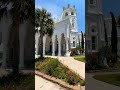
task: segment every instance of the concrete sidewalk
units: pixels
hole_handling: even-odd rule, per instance
[[[85,79],[85,63],[83,62],[78,61],[73,58],[75,57],[58,57],[59,61],[65,65],[69,67],[68,68],[74,71],[81,76],[82,79]]]
[[[113,85],[100,81],[93,78],[94,75],[99,75],[108,74],[112,74],[110,73],[86,73],[86,90],[120,90],[120,87]]]
[[[35,90],[66,90],[66,89],[62,87],[57,84],[51,82],[36,75],[35,76]]]

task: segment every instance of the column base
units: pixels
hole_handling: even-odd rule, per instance
[[[52,56],[55,56],[55,53],[52,53]]]
[[[66,56],[70,56],[70,52],[68,52],[67,51]]]
[[[24,65],[19,65],[19,70],[24,69]]]
[[[61,56],[60,52],[58,55],[59,56]]]

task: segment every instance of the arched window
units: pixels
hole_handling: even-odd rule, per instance
[[[75,41],[73,41],[73,47],[75,47]]]
[[[65,16],[68,16],[68,13],[66,11]]]
[[[74,26],[75,22],[73,18],[72,21],[72,26],[74,29],[75,24]]]
[[[95,30],[93,29],[90,31],[95,32]]]
[[[92,50],[95,50],[96,46],[96,40],[95,36],[92,36]]]
[[[73,11],[72,13],[71,11],[71,15],[74,15]]]
[[[94,4],[94,0],[90,0],[90,4]]]

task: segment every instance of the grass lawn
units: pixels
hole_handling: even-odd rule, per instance
[[[41,72],[54,77],[62,80],[70,84],[71,85],[79,85],[80,84],[84,86],[85,85],[85,81],[81,79],[79,75],[78,75],[74,72],[73,72],[70,70],[68,68],[58,61],[58,59],[50,58],[46,58],[42,59],[36,59],[35,65],[35,69]]]
[[[0,78],[0,90],[34,90],[35,88],[35,77],[34,79],[35,75],[33,74],[28,74],[26,75],[20,74],[16,76],[12,74],[9,74],[9,75],[1,77]]]
[[[83,62],[85,62],[85,57],[76,57],[73,59]]]
[[[120,73],[118,74],[114,74],[100,75],[96,75],[92,78],[94,78],[101,81],[108,83],[113,85],[120,86]]]

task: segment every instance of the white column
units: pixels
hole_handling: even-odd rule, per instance
[[[52,56],[55,56],[55,42],[53,40],[52,45]]]
[[[2,34],[4,35],[2,35],[3,49],[3,55],[1,68],[6,68],[7,67],[6,63],[7,65],[6,61],[8,54],[8,47],[7,46],[9,33],[8,26],[5,24],[4,23],[2,29],[3,27],[3,33]],[[5,25],[6,25],[6,26],[5,27]]]
[[[52,56],[55,56],[55,37],[53,35],[52,42]]]
[[[1,68],[6,68],[7,65],[6,64],[7,52],[7,47],[4,43],[3,50],[4,48],[3,53],[3,58]]]
[[[20,46],[20,52],[19,56],[20,54],[19,61],[19,69],[23,69],[24,67],[24,53],[25,39],[27,34],[26,29],[27,31],[27,23],[28,25],[27,21],[24,21],[24,23],[20,25],[19,30],[19,38],[20,44],[19,42]]]
[[[70,56],[69,53],[69,47],[68,38],[66,38],[66,56]]]
[[[45,55],[45,51],[46,39],[46,34],[43,38],[43,57]]]
[[[19,69],[23,69],[24,67],[24,44],[20,44],[20,56],[19,65]]]
[[[58,38],[58,56],[61,56],[61,38],[62,37]]]
[[[40,54],[39,53],[39,38],[40,36],[38,32],[37,34],[36,32],[35,37],[36,41],[35,39],[36,43],[35,41],[36,47],[36,55]]]

